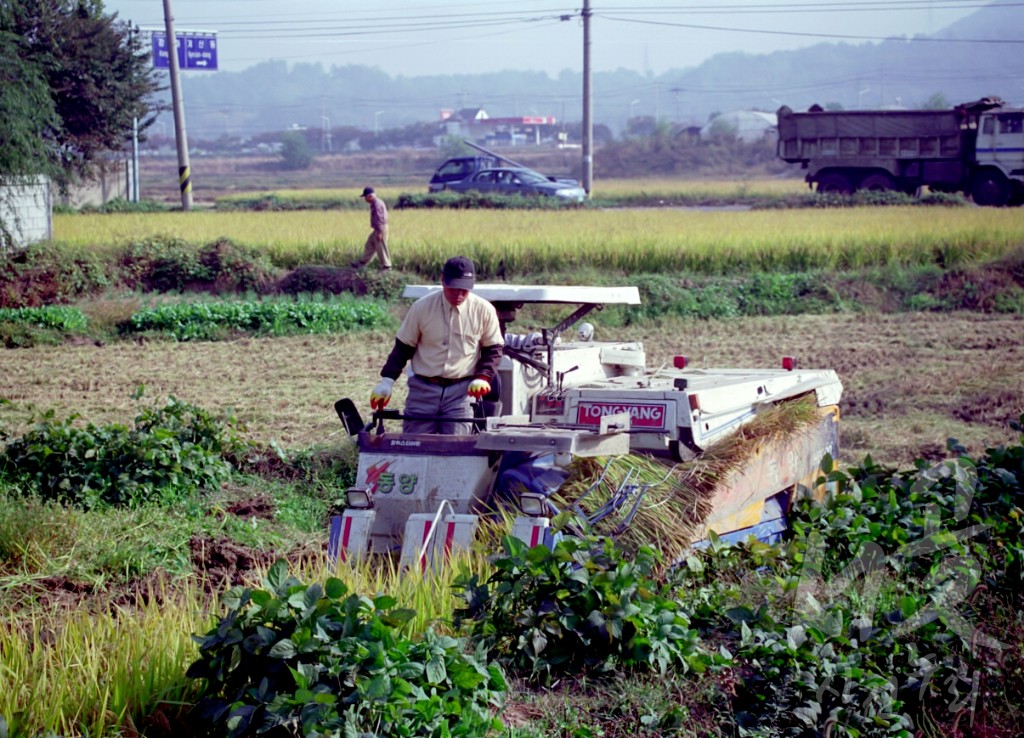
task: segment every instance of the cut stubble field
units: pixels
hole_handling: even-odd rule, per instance
[[[906,313],[891,315],[852,314],[697,321],[672,320],[641,328],[598,328],[598,339],[643,340],[650,368],[671,362],[672,355],[685,354],[695,366],[775,367],[783,355],[797,356],[802,367],[836,369],[845,387],[841,404],[843,460],[855,461],[870,453],[876,461],[903,466],[918,458],[944,457],[946,440],[953,436],[973,451],[1017,439],[1008,424],[1024,412],[1024,317],[1011,315]],[[84,421],[129,423],[137,409],[131,393],[145,384],[144,402],[160,401],[170,395],[211,410],[234,412],[254,439],[296,449],[350,444],[332,410],[335,399],[350,396],[368,414],[368,395],[394,339],[391,334],[369,334],[183,343],[155,341],[53,346],[0,353],[0,396],[12,402],[0,414],[9,431],[24,425],[32,409],[54,408],[60,417],[76,412]],[[399,408],[404,400],[404,382],[399,382],[394,402]],[[530,327],[516,323],[517,332]]]

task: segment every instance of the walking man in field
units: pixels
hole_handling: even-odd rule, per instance
[[[411,363],[411,372],[408,376],[408,396],[405,408],[405,415],[439,417],[445,420],[403,420],[403,432],[466,435],[472,433],[472,423],[457,420],[473,418],[471,401],[490,394],[495,383],[504,344],[496,311],[491,303],[471,292],[475,284],[474,264],[468,257],[456,256],[445,262],[442,274],[442,288],[417,300],[410,308],[398,331],[394,347],[380,373],[381,379],[371,392],[370,405],[375,410],[386,406],[390,400],[394,383],[407,363]]]
[[[373,187],[365,187],[361,196],[370,206],[370,222],[372,230],[365,243],[363,255],[359,260],[352,262],[352,267],[360,269],[370,262],[375,256],[379,259],[381,269],[385,271],[392,269],[392,265],[388,247],[388,212],[384,201],[377,197]]]

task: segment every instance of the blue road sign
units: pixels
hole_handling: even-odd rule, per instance
[[[185,70],[190,69],[213,71],[218,70],[217,42],[216,35],[210,34],[176,33],[176,49],[179,69]],[[153,31],[152,36],[152,46],[153,64],[155,68],[167,69],[170,65],[166,33]]]
[[[198,69],[215,71],[218,67],[217,46],[217,40],[215,36],[207,35],[185,35],[185,69]]]

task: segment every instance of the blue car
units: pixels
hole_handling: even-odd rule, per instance
[[[586,200],[586,191],[573,180],[566,181],[546,177],[530,169],[509,167],[484,169],[462,180],[448,183],[447,190],[462,193],[474,191],[486,194],[536,196],[550,196],[566,202],[581,203]]]

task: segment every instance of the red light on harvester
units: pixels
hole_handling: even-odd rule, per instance
[[[688,362],[687,358],[682,355],[677,355],[673,357],[673,364],[676,369],[683,369],[687,366]]]
[[[791,371],[795,369],[797,363],[795,357],[786,356],[782,358],[781,366],[784,370]]]
[[[691,411],[695,412],[699,411],[700,407],[698,395],[694,393],[688,396],[688,400]]]

